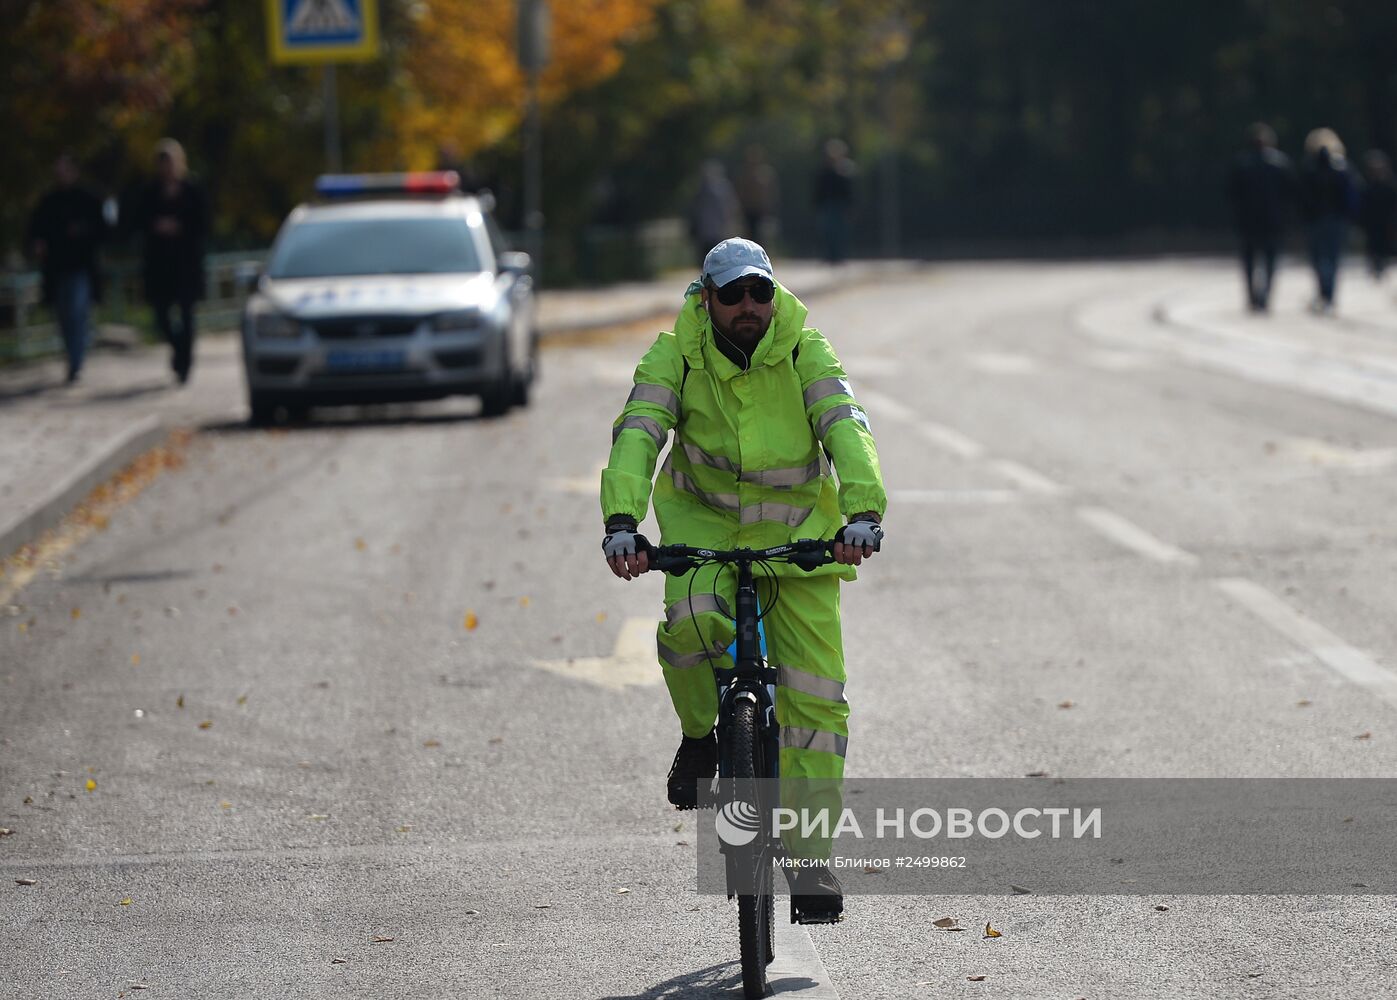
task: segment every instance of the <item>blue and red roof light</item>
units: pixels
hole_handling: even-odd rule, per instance
[[[328,174],[319,176],[315,183],[316,193],[323,198],[345,198],[372,195],[444,195],[454,193],[460,190],[459,175],[455,170],[397,173],[359,174]]]

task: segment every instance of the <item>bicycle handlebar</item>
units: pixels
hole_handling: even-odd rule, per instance
[[[742,548],[730,550],[718,550],[680,545],[655,546],[647,542],[643,547],[649,558],[650,568],[676,575],[687,573],[701,563],[756,563],[766,561],[788,562],[808,572],[834,561],[833,548],[836,541],[842,541],[842,530],[833,540],[803,539],[765,549]],[[880,544],[874,544],[874,551],[880,551]]]

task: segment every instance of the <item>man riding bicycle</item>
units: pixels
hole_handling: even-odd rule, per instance
[[[636,532],[647,511],[656,462],[672,429],[676,438],[652,493],[663,540],[708,548],[771,547],[800,538],[831,538],[848,518],[832,564],[809,574],[792,567],[778,567],[780,599],[764,621],[770,663],[778,670],[777,721],[781,728],[780,775],[826,789],[820,807],[829,807],[843,773],[848,734],[838,588],[878,543],[886,500],[874,439],[837,356],[821,332],[805,327],[806,307],[775,280],[767,253],[753,241],[732,237],[707,253],[701,277],[690,285],[673,331],[661,334],[636,368],[633,390],[613,427],[613,447],[600,486],[606,532],[603,549],[613,574],[628,581],[649,570],[645,541]],[[695,809],[698,784],[714,777],[718,754],[714,728],[718,705],[713,669],[732,669],[730,609],[736,581],[712,567],[665,580],[665,620],[658,625],[658,659],[684,734],[668,778],[668,800],[679,809]],[[828,867],[796,868],[791,888],[803,909],[841,913],[842,889]],[[828,839],[787,846],[810,857],[829,857]]]

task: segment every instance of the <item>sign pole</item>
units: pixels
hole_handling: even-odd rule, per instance
[[[527,76],[526,110],[523,131],[524,165],[523,219],[528,251],[531,255],[534,275],[542,275],[545,220],[542,205],[543,170],[541,113],[539,95],[539,79],[541,71],[549,56],[550,11],[546,0],[518,0],[518,23],[517,40],[519,61]]]
[[[340,173],[342,168],[342,155],[337,84],[337,68],[335,64],[329,63],[324,66],[323,77],[324,133],[326,170],[330,173]]]

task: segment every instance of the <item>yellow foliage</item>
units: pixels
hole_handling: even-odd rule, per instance
[[[518,63],[515,44],[517,9],[515,0],[433,0],[412,5],[413,17],[396,86],[399,109],[392,117],[383,158],[414,170],[434,166],[444,149],[463,159],[503,139],[516,129],[525,111],[526,78]],[[605,79],[622,65],[622,46],[652,23],[657,0],[557,0],[551,4],[550,60],[539,80],[542,102],[555,102],[570,92]]]

